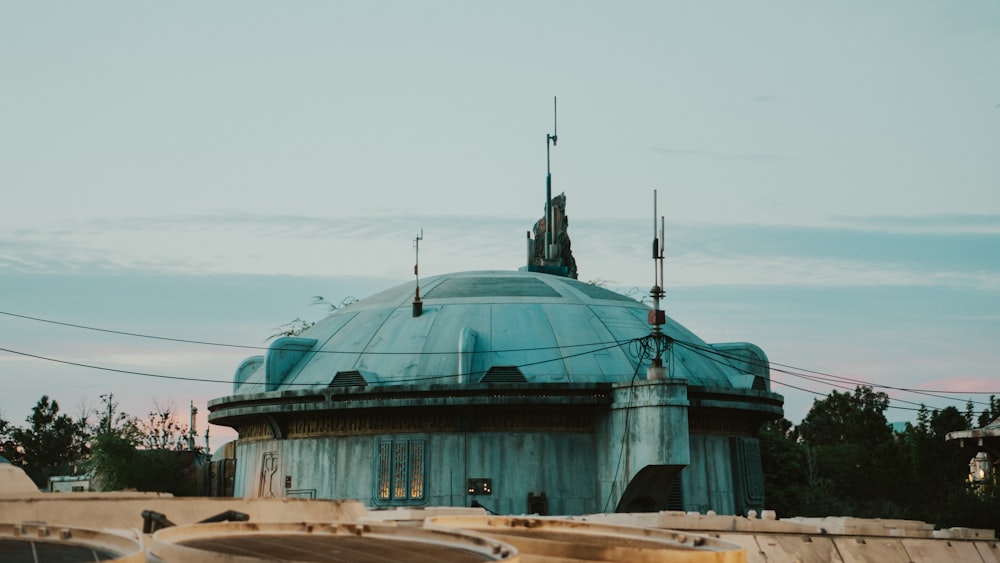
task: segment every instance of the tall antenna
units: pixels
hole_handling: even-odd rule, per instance
[[[194,450],[195,443],[195,439],[197,435],[196,422],[196,417],[198,410],[194,405],[192,399],[190,402],[190,418],[189,431],[187,439],[188,449],[190,450]]]
[[[422,239],[423,241],[423,231],[421,227],[420,234],[416,236],[414,240],[415,258],[414,272],[416,283],[414,300],[412,304],[412,317],[420,317],[422,313],[422,303],[419,291],[419,244]]]
[[[654,263],[654,284],[650,291],[653,302],[653,310],[648,312],[648,322],[652,327],[651,339],[653,343],[655,357],[653,358],[651,367],[647,371],[647,379],[663,379],[666,375],[666,371],[663,365],[662,355],[669,346],[669,338],[661,332],[661,326],[665,324],[665,313],[661,308],[661,299],[665,295],[664,288],[664,228],[665,220],[662,216],[658,216],[658,208],[657,191],[654,189],[653,228],[652,256]]]
[[[551,201],[552,199],[552,188],[551,159],[550,155],[551,147],[556,146],[557,142],[557,97],[554,96],[553,100],[554,116],[554,125],[552,135],[547,134],[547,147],[546,151],[547,161],[546,196],[546,214],[545,252],[544,254],[546,263],[551,263],[555,258],[556,251],[554,247],[555,229],[553,213]]]

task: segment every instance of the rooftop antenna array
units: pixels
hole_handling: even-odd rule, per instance
[[[661,327],[666,321],[665,311],[661,309],[661,299],[665,296],[664,285],[664,245],[665,221],[664,217],[658,215],[658,208],[657,191],[654,189],[653,222],[653,229],[652,256],[654,263],[654,284],[650,291],[653,302],[653,310],[648,311],[648,322],[652,327],[651,340],[654,348],[654,356],[651,367],[647,371],[647,379],[663,379],[666,375],[666,370],[663,364],[662,354],[669,348],[670,339],[661,331]]]
[[[414,240],[415,258],[414,273],[416,282],[415,295],[412,305],[412,317],[418,317],[422,315],[422,304],[419,291],[419,244],[422,239],[423,241],[423,229],[421,229],[419,235],[416,236]]]
[[[551,201],[552,201],[552,189],[551,156],[550,158],[551,147],[556,146],[557,142],[557,97],[553,96],[554,121],[553,132],[551,135],[547,134],[546,147],[547,168],[546,189],[546,200],[545,215],[546,219],[545,248],[545,260],[546,264],[550,264],[557,259],[559,252],[554,241],[555,235],[555,230],[554,219]]]

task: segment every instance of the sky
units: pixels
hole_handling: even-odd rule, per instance
[[[898,388],[955,392],[924,395],[893,390],[889,420],[912,420],[921,401],[934,408],[983,401],[1000,387],[1000,4],[991,1],[943,2],[320,2],[0,2],[0,417],[20,424],[43,393],[72,415],[95,409],[106,392],[135,416],[165,405],[184,415],[193,401],[204,434],[207,400],[228,394],[235,367],[288,321],[323,317],[311,298],[361,298],[412,279],[414,237],[422,231],[420,275],[483,269],[513,270],[525,264],[525,233],[544,210],[546,134],[559,134],[551,155],[554,192],[566,192],[569,230],[581,278],[640,295],[652,285],[653,190],[666,226],[666,312],[709,342],[748,341],[759,345],[784,372],[771,373],[791,421],[799,423],[814,399],[837,387],[800,377],[803,369]],[[231,345],[193,344],[131,336],[121,332]],[[213,447],[234,434],[212,426]],[[553,96],[558,96],[558,130],[553,130]]]

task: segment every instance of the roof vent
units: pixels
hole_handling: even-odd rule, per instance
[[[339,371],[331,381],[328,387],[364,386],[368,386],[368,383],[362,374],[356,370],[352,370],[350,371]]]
[[[524,383],[528,381],[517,366],[492,366],[481,380],[480,383]]]

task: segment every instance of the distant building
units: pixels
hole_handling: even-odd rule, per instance
[[[732,514],[765,507],[758,432],[761,423],[782,416],[782,397],[771,392],[767,356],[753,344],[708,344],[669,318],[663,332],[677,341],[667,355],[667,378],[646,380],[647,359],[635,339],[649,334],[648,306],[610,290],[564,277],[534,272],[485,271],[448,274],[421,280],[422,314],[413,316],[414,283],[405,284],[341,308],[299,336],[276,339],[265,355],[248,358],[236,371],[232,395],[209,402],[209,421],[237,429],[234,493],[241,497],[357,498],[372,507],[481,505],[498,513],[580,514],[607,511],[696,510]]]
[[[48,492],[87,492],[94,491],[90,475],[65,475],[63,476],[54,476],[49,478],[48,487]]]
[[[969,463],[970,470],[968,477],[969,482],[975,485],[986,483],[996,478],[996,469],[1000,461],[1000,417],[981,428],[961,431],[956,431],[946,434],[946,440],[958,442],[959,446],[968,450],[974,454]]]

